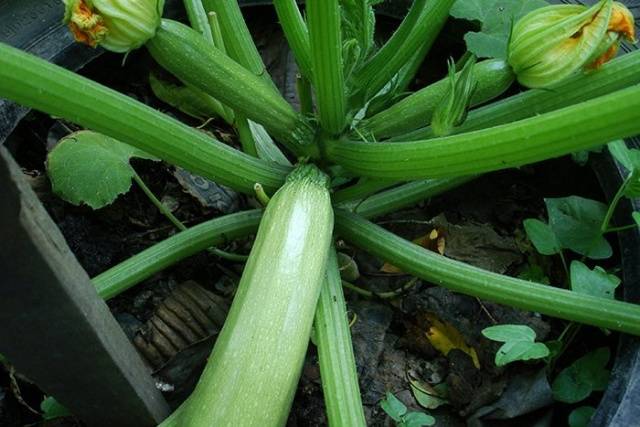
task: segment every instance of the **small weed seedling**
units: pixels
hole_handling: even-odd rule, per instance
[[[390,392],[387,392],[386,397],[380,403],[380,405],[387,415],[395,421],[397,427],[421,427],[434,425],[436,420],[431,416],[422,412],[408,412],[407,408],[395,395]]]
[[[523,325],[497,325],[483,329],[482,334],[487,338],[496,341],[504,343],[497,352],[495,358],[495,362],[496,366],[502,366],[517,361],[525,361],[535,359],[543,359],[549,355],[549,348],[543,343],[535,342],[536,334],[534,330],[527,326]]]

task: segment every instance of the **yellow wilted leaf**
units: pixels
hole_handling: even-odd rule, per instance
[[[416,239],[412,240],[413,243],[431,251],[437,251],[440,255],[444,255],[445,245],[445,239],[443,233],[434,228],[431,232],[425,235],[417,237]],[[385,262],[383,266],[380,268],[380,272],[392,274],[399,274],[404,272],[397,267],[389,263]]]
[[[426,335],[432,346],[446,356],[452,349],[458,349],[464,352],[471,357],[475,367],[479,369],[480,365],[478,357],[475,349],[467,344],[459,331],[452,325],[446,322],[441,321],[438,317],[433,314],[429,313],[426,316],[432,326],[427,330]]]

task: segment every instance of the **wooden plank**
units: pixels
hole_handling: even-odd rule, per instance
[[[55,397],[73,413],[90,426],[153,426],[166,417],[168,410],[165,400],[156,388],[150,373],[101,298],[100,299],[88,276],[74,257],[60,232],[32,191],[18,166],[5,148],[0,148],[0,350],[19,371],[35,382],[47,393]]]

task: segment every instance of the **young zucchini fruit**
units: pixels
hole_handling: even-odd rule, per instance
[[[164,424],[184,427],[203,426],[258,426],[262,427],[283,426],[286,422],[304,361],[320,290],[325,279],[325,270],[333,231],[333,214],[328,187],[328,178],[315,166],[303,165],[290,174],[285,184],[272,198],[267,206],[229,314],[198,384],[190,399]]]

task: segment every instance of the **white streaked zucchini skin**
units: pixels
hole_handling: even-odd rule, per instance
[[[226,322],[216,343],[205,370],[192,396],[183,408],[176,425],[217,427],[282,426],[286,423],[305,357],[319,294],[325,275],[327,256],[332,239],[333,215],[327,184],[327,177],[314,166],[306,165],[295,170],[268,204]]]

